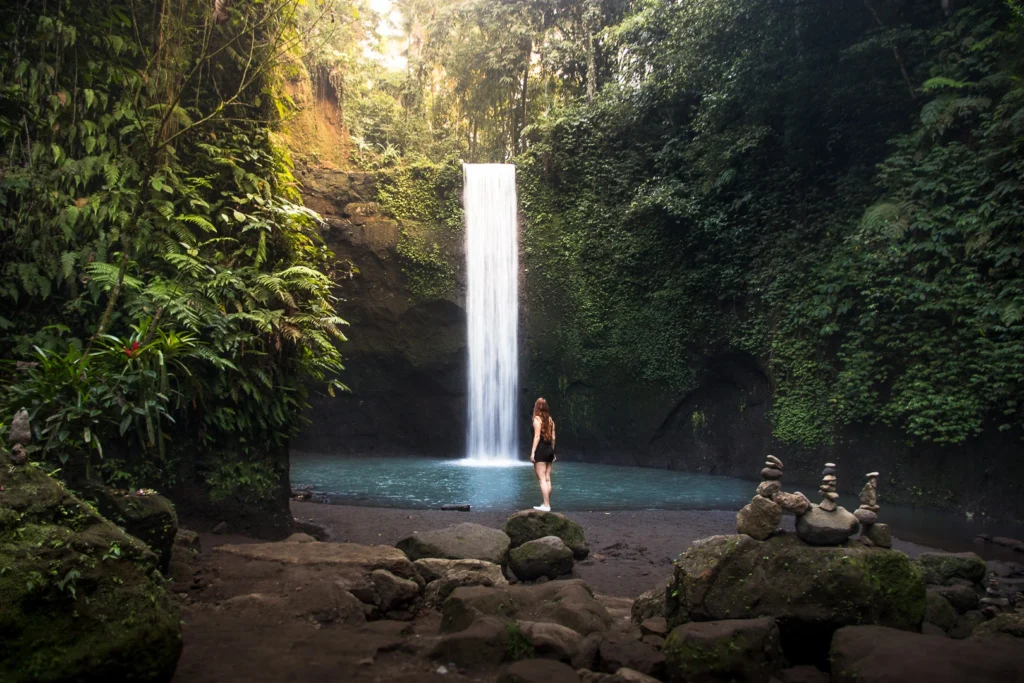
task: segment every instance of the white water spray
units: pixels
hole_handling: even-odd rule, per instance
[[[518,314],[518,278],[517,207],[514,166],[505,164],[464,164],[464,197],[468,274],[467,308],[469,357],[469,429],[466,454],[473,465],[509,465],[516,460],[518,442],[515,423],[518,371],[517,342]]]

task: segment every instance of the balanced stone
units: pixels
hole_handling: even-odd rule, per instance
[[[766,455],[766,460],[778,467],[780,469],[782,469],[783,465],[782,461],[774,455]]]
[[[765,461],[764,465],[767,467],[776,469],[780,470],[780,471],[784,469],[782,465],[777,464],[770,461]]]
[[[823,506],[811,506],[807,513],[798,518],[796,527],[798,536],[806,542],[815,545],[838,545],[846,542],[857,529],[859,525],[856,518],[842,507],[838,507],[833,511],[827,511]]]
[[[867,482],[863,488],[859,496],[861,504],[869,509],[873,509],[877,504],[877,473],[872,473],[876,476],[869,476]]]
[[[828,482],[833,482],[837,481],[837,477],[834,475],[830,474],[823,477],[823,481]]]
[[[834,491],[830,491],[825,494],[825,497],[829,498],[830,500],[834,500],[838,499],[839,495],[839,494]]]
[[[859,508],[852,513],[862,525],[873,525],[877,520],[877,514],[870,510],[863,508]]]
[[[838,466],[834,463],[826,463],[825,466],[827,468],[835,468]]]
[[[782,518],[782,508],[774,502],[763,496],[755,496],[752,501],[737,513],[737,533],[745,534],[757,540],[764,540],[768,538],[775,532]]]
[[[892,536],[887,524],[881,523],[875,523],[866,527],[863,532],[864,536],[872,541],[875,546],[882,548],[892,548]]]
[[[21,409],[15,415],[11,423],[7,439],[9,443],[27,446],[31,441],[32,437],[29,416],[25,409]]]
[[[790,493],[779,491],[772,496],[772,500],[786,513],[798,516],[802,515],[810,508],[811,504],[807,497],[800,492]]]
[[[837,508],[837,504],[833,501],[829,499],[826,499],[821,502],[819,506],[821,510],[828,512],[834,512]]]
[[[773,496],[781,490],[781,484],[776,480],[765,480],[757,488],[757,494],[766,498],[773,498]]]
[[[832,467],[825,467],[822,473],[824,475],[832,475],[836,474],[836,469]]]
[[[776,480],[781,478],[783,474],[782,471],[772,467],[767,467],[761,470],[761,475],[763,479]]]

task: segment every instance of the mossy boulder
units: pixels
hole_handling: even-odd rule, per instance
[[[828,626],[832,628],[850,624],[878,624],[911,630],[919,629],[924,617],[926,595],[919,571],[906,555],[896,551],[865,547],[857,543],[840,546],[809,546],[789,533],[759,542],[746,535],[715,536],[695,542],[676,562],[673,575],[666,594],[666,617],[671,627],[691,621],[776,617],[783,626]]]
[[[543,578],[554,579],[571,572],[574,565],[572,552],[558,536],[549,536],[540,539],[528,541],[520,546],[511,550],[509,556],[509,566],[517,578],[526,581],[531,581]]]
[[[948,585],[955,580],[965,580],[975,583],[980,583],[986,575],[986,566],[984,560],[973,552],[954,553],[942,552],[930,552],[921,554],[915,561],[920,566],[924,580],[929,584]]]
[[[947,632],[953,628],[957,620],[957,612],[948,600],[940,594],[934,591],[927,591],[926,605],[925,622],[938,627]]]
[[[779,629],[774,620],[769,618],[715,621],[685,624],[675,628],[669,635],[663,648],[668,681],[695,683],[715,681],[767,681],[782,668],[784,662]]]
[[[589,549],[582,526],[562,514],[535,510],[527,510],[515,513],[506,521],[505,532],[511,540],[511,547],[516,548],[528,542],[550,536],[558,536],[572,552],[574,558],[578,561],[586,559],[589,553]]]
[[[1024,613],[1016,612],[999,614],[992,619],[979,624],[973,630],[970,639],[975,640],[997,640],[1017,644],[1017,646],[1024,645]]]
[[[141,540],[159,557],[159,569],[166,574],[170,563],[175,538],[179,525],[174,505],[168,498],[157,494],[143,495],[131,493],[120,493],[100,485],[91,485],[82,490],[82,497],[95,505],[100,514],[124,529],[129,534]]]
[[[0,468],[0,678],[4,683],[106,681],[158,683],[171,680],[182,648],[180,613],[163,587],[157,556],[139,540],[127,534],[33,465],[15,468]]]

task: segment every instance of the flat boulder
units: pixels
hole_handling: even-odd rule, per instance
[[[6,683],[104,681],[129,681],[133,683],[167,683],[173,676],[182,647],[181,618],[178,607],[165,590],[165,582],[158,569],[159,557],[145,544],[106,519],[33,464],[0,468],[0,680]]]
[[[370,574],[373,570],[383,569],[398,577],[418,582],[422,581],[413,564],[403,552],[391,546],[371,546],[348,543],[318,543],[260,543],[216,546],[213,551],[226,553],[250,560],[272,562],[289,565],[333,567],[342,571],[350,570],[356,573]]]
[[[461,668],[471,670],[487,669],[498,665],[510,658],[513,634],[517,633],[512,623],[505,619],[487,616],[476,620],[468,628],[455,632],[444,634],[434,643],[429,652],[430,657],[445,663],[453,663]]]
[[[502,566],[506,565],[510,542],[509,537],[502,531],[473,523],[461,523],[451,527],[413,534],[399,541],[395,546],[413,561],[425,558],[454,559],[473,559],[486,561]]]
[[[816,505],[812,505],[805,513],[797,518],[796,528],[797,534],[803,541],[815,545],[840,545],[846,543],[851,535],[855,533],[859,527],[859,523],[854,515],[841,506],[832,511],[827,511]]]
[[[905,554],[896,551],[866,547],[856,543],[839,546],[813,546],[803,543],[792,534],[783,534],[761,542],[744,535],[717,536],[697,541],[677,560],[666,594],[666,617],[670,627],[691,621],[747,619],[769,616],[792,625],[837,627],[851,624],[874,623],[912,630],[919,629],[924,617],[926,597],[919,570]]]
[[[923,635],[879,626],[852,626],[838,629],[830,645],[832,683],[904,683],[908,681],[926,681],[930,683],[1005,683],[1024,680],[1024,649],[1012,643],[980,642],[969,640],[955,640],[942,636]]]
[[[554,579],[571,571],[574,565],[572,552],[558,536],[548,536],[539,539],[528,541],[519,546],[512,549],[509,554],[509,567],[518,579],[526,581],[532,581],[544,577],[550,579]]]
[[[381,613],[386,613],[396,610],[400,610],[409,606],[419,597],[419,586],[415,581],[401,578],[384,569],[376,569],[371,572],[370,579],[378,599],[378,606]]]
[[[577,632],[567,627],[554,623],[546,622],[518,621],[520,631],[531,644],[537,657],[553,659],[565,662],[570,662],[577,657],[582,648],[584,638]]]
[[[784,662],[778,626],[773,619],[766,617],[757,619],[739,619],[686,624],[676,627],[669,635],[664,647],[666,673],[668,680],[681,682],[720,681],[767,681],[780,670]]]
[[[512,548],[520,546],[527,542],[550,536],[558,536],[572,552],[574,558],[578,561],[586,559],[589,553],[589,549],[582,526],[560,513],[527,510],[515,513],[506,521],[505,532],[510,539]]]

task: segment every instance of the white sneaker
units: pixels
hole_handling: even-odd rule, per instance
[[[539,506],[534,506],[533,510],[534,509],[539,511],[550,512],[550,506],[542,505]]]

